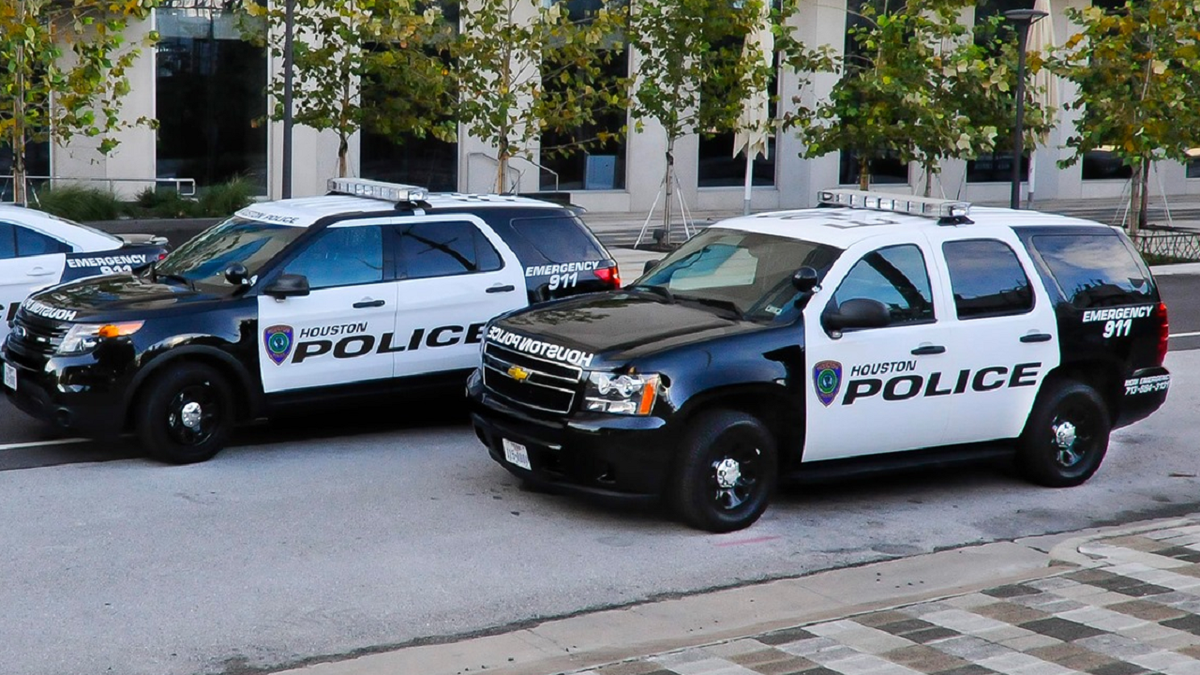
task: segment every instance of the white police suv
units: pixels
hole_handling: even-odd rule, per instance
[[[66,283],[33,295],[15,312],[13,330],[3,348],[4,391],[20,410],[64,428],[95,435],[136,430],[148,452],[170,463],[201,461],[220,451],[234,422],[266,415],[295,404],[316,402],[325,408],[338,401],[389,394],[418,394],[438,387],[460,392],[467,374],[476,366],[485,323],[496,315],[543,300],[620,286],[616,264],[570,207],[520,197],[428,194],[423,188],[361,180],[334,179],[328,196],[255,204],[180,246],[163,260],[145,269]]]
[[[1167,313],[1150,271],[1122,231],[1095,222],[1028,211],[972,207],[966,203],[844,190],[822,191],[823,208],[760,214],[720,222],[698,234],[623,290],[554,302],[500,317],[487,325],[481,367],[468,382],[473,424],[495,461],[526,481],[555,489],[630,499],[666,499],[688,524],[715,532],[747,527],[762,514],[779,479],[978,458],[999,453],[1012,455],[1027,478],[1046,486],[1077,486],[1101,467],[1111,429],[1145,418],[1164,402],[1171,377],[1163,366],[1168,337]]]
[[[95,275],[129,271],[133,268],[156,261],[166,253],[166,238],[138,234],[119,237],[34,209],[10,205],[0,205],[0,343],[9,332],[9,325],[23,300],[33,292],[61,282]]]

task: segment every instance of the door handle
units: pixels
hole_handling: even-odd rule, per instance
[[[1045,333],[1030,333],[1019,338],[1020,342],[1025,343],[1037,343],[1050,341],[1053,337],[1049,334]]]
[[[358,309],[366,308],[381,307],[385,305],[385,301],[381,299],[377,300],[365,300],[353,303],[353,308]]]
[[[928,355],[941,354],[946,352],[946,348],[944,346],[928,344],[924,344],[912,350],[910,354],[917,355]]]
[[[48,275],[53,274],[54,270],[41,267],[35,267],[28,272],[27,276],[44,276]]]
[[[495,285],[490,287],[485,291],[488,293],[494,293],[511,292],[515,290],[514,286],[510,284],[506,285]]]

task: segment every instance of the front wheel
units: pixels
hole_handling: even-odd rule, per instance
[[[141,396],[136,419],[136,428],[143,447],[150,455],[166,463],[185,464],[208,460],[223,448],[233,426],[233,408],[231,391],[223,376],[211,367],[197,363],[188,363],[177,366],[169,366],[152,380]]]
[[[676,513],[690,526],[712,532],[729,532],[750,526],[761,516],[767,506],[776,486],[778,465],[774,439],[764,425],[754,417],[740,412],[719,410],[702,414],[690,427],[677,458],[668,497]]]
[[[1099,468],[1107,450],[1111,428],[1109,412],[1102,398],[1092,387],[1079,382],[1066,380],[1049,384],[1039,395],[1019,441],[1017,458],[1018,468],[1031,482],[1050,487],[1072,487],[1087,481]]]

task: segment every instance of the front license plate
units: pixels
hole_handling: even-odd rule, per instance
[[[5,386],[15,391],[17,388],[17,373],[16,368],[5,361],[3,368],[3,380]]]
[[[505,459],[510,463],[526,470],[531,470],[531,464],[528,456],[528,452],[525,446],[503,438],[502,442],[505,455]]]

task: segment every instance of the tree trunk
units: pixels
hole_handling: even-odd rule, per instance
[[[16,78],[13,96],[13,117],[14,123],[12,128],[11,149],[13,156],[13,183],[14,203],[23,206],[27,205],[26,185],[27,181],[25,159],[25,104],[24,55],[25,51],[24,36],[18,36],[15,53]],[[25,0],[19,0],[17,12],[18,24],[25,23]]]
[[[339,137],[338,164],[338,177],[346,177],[348,174],[347,157],[348,151],[348,141],[345,134],[340,134]]]
[[[1152,165],[1152,160],[1148,158],[1142,161],[1141,174],[1142,191],[1139,212],[1139,219],[1137,223],[1138,228],[1144,228],[1147,224],[1147,220],[1149,185],[1148,181],[1150,169]]]
[[[925,182],[923,196],[927,198],[931,198],[932,179],[936,173],[936,168],[932,165],[927,165],[924,167],[925,173]]]
[[[672,201],[672,190],[674,182],[673,173],[674,156],[673,153],[674,137],[669,136],[666,154],[666,171],[664,179],[664,197],[665,195],[663,218],[663,225],[664,233],[663,243],[669,246],[671,241]]]
[[[495,179],[494,192],[497,194],[503,194],[505,191],[505,185],[507,170],[509,162],[509,157],[506,151],[502,150],[498,155],[497,160],[497,171]]]
[[[1133,167],[1133,173],[1131,179],[1131,183],[1129,209],[1128,233],[1132,236],[1137,234],[1139,226],[1143,220],[1140,211],[1143,202],[1142,195],[1144,188],[1142,177],[1142,166],[1145,160],[1139,160]]]
[[[865,191],[869,191],[870,177],[870,159],[860,157],[859,162],[859,189]]]

